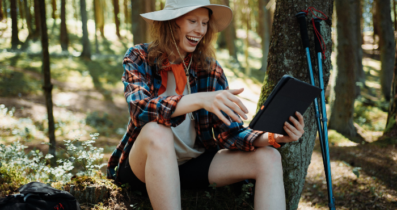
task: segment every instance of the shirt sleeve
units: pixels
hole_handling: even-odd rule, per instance
[[[264,133],[263,131],[254,130],[247,127],[243,127],[243,123],[236,122],[226,114],[222,112],[225,117],[231,122],[230,126],[227,125],[214,114],[210,113],[213,125],[214,131],[215,136],[218,142],[219,148],[225,148],[233,150],[249,151],[253,151],[256,149],[253,145],[254,140]],[[216,69],[211,72],[211,76],[214,79],[215,91],[222,90],[229,90],[227,79],[219,63],[216,63]]]
[[[156,97],[153,95],[154,91],[154,85],[152,85],[151,78],[150,67],[142,54],[146,54],[145,50],[137,48],[130,48],[125,55],[123,62],[124,72],[122,77],[122,81],[124,85],[124,93],[129,110],[131,120],[135,127],[143,127],[146,123],[154,121],[168,127],[172,126],[174,127],[180,124],[185,119],[185,115],[183,115],[171,118],[171,116],[174,112],[178,103],[183,96],[181,95],[162,97]]]

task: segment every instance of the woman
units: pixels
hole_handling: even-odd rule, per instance
[[[285,199],[280,152],[269,146],[279,147],[279,143],[295,142],[302,136],[304,124],[302,114],[296,113],[298,120],[291,116],[290,119],[293,125],[286,122],[284,128],[288,136],[258,131],[243,127],[240,117],[247,119],[248,110],[236,96],[244,89],[229,90],[227,81],[222,69],[216,60],[212,44],[215,34],[228,26],[232,18],[232,13],[229,7],[210,4],[209,0],[168,0],[163,10],[142,15],[148,23],[153,24],[152,33],[153,42],[149,44],[141,44],[129,49],[124,58],[124,73],[122,79],[125,86],[125,96],[129,107],[130,119],[127,131],[108,163],[108,178],[115,178],[118,183],[127,183],[135,189],[147,190],[153,209],[181,209],[180,188],[201,188],[213,183],[218,187],[227,185],[247,179],[256,179],[255,209],[285,209]]]

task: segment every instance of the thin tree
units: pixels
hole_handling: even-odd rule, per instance
[[[394,21],[394,30],[397,31],[397,13],[396,2],[397,0],[392,0],[393,2],[393,7]]]
[[[355,31],[356,40],[356,46],[355,48],[357,52],[357,60],[356,85],[356,97],[361,94],[360,93],[360,87],[364,87],[365,85],[365,74],[362,62],[363,56],[362,42],[363,43],[362,37],[363,39],[362,32],[362,25],[361,23],[363,18],[362,17],[362,4],[361,0],[355,0],[353,4],[353,11],[354,19],[352,27],[353,27]]]
[[[94,0],[95,14],[95,19],[97,26],[96,25],[96,30],[100,29],[99,30],[102,38],[105,38],[104,33],[104,23],[105,25],[104,18],[104,11],[106,8],[106,1],[104,0]]]
[[[380,59],[381,63],[380,80],[382,93],[386,100],[390,100],[391,86],[392,81],[394,64],[395,46],[395,40],[394,35],[393,24],[391,18],[391,10],[390,1],[376,0],[376,5],[377,11],[376,13],[379,23],[378,25],[379,37]]]
[[[44,78],[44,82],[43,89],[45,94],[47,111],[48,119],[48,133],[50,141],[49,154],[52,154],[54,156],[51,160],[51,165],[54,166],[56,165],[56,147],[55,130],[53,113],[52,90],[53,86],[51,83],[50,59],[49,55],[48,46],[48,38],[46,20],[45,0],[38,0],[38,4],[40,13],[41,34],[42,52],[42,70]]]
[[[4,19],[7,21],[8,16],[7,11],[7,7],[8,9],[7,5],[7,1],[5,0],[3,0],[3,8],[4,12],[3,10]]]
[[[10,7],[11,11],[12,29],[12,33],[11,42],[12,46],[11,49],[13,50],[17,50],[18,46],[18,45],[20,42],[18,35],[19,31],[18,27],[17,12],[17,2],[15,1],[11,1]]]
[[[136,44],[144,43],[146,40],[146,25],[144,19],[140,17],[140,14],[145,12],[145,4],[144,0],[131,0],[131,29],[133,36],[133,43]]]
[[[61,0],[61,17],[60,34],[60,43],[61,45],[62,51],[67,52],[68,50],[69,41],[67,28],[66,21],[66,0]]]
[[[259,27],[259,33],[261,37],[262,41],[262,56],[263,54],[262,61],[262,65],[261,70],[265,72],[266,72],[267,67],[267,63],[269,48],[271,32],[272,16],[271,6],[270,3],[274,2],[270,0],[258,0],[259,6],[259,20],[261,21],[258,21]]]
[[[39,38],[41,29],[40,26],[40,12],[39,5],[38,1],[40,0],[33,0],[34,4],[34,12],[35,24],[35,28],[33,36],[34,40],[35,39]]]
[[[114,14],[115,23],[116,27],[116,36],[117,34],[118,38],[121,38],[120,33],[120,26],[119,11],[120,13],[119,1],[117,0],[113,0]]]
[[[51,0],[52,10],[51,16],[53,20],[53,25],[51,30],[51,34],[53,34],[56,26],[57,13],[56,15],[57,7],[56,0]]]
[[[87,20],[86,1],[87,0],[80,0],[80,7],[82,23],[82,27],[83,35],[82,40],[83,50],[80,56],[83,58],[90,60],[91,60],[91,47],[90,42],[88,37]]]
[[[97,7],[100,5],[98,5],[96,0],[93,0],[94,11],[94,15],[95,31],[94,33],[95,37],[95,50],[96,54],[99,54],[99,46],[97,34],[98,25],[97,24],[97,14],[96,14],[98,10]]]
[[[397,139],[397,56],[395,56],[395,62],[393,78],[392,83],[391,96],[389,108],[388,113],[387,121],[383,136],[385,139],[385,137],[391,139]]]
[[[2,2],[4,1],[0,0],[0,21],[2,21],[4,19],[3,8]]]
[[[229,26],[225,29],[224,34],[225,39],[227,48],[228,48],[229,54],[230,57],[236,62],[240,65],[238,59],[237,55],[236,40],[236,35],[235,22],[233,17],[232,21]],[[230,7],[230,0],[223,0],[223,4],[224,4]]]
[[[303,0],[297,1],[277,0],[275,12],[269,51],[267,71],[258,104],[258,109],[263,104],[280,78],[286,73],[310,84],[310,79],[307,67],[307,61],[304,49],[302,45],[299,26],[294,14],[311,6],[324,12],[327,16],[332,17],[333,7],[333,0]],[[290,143],[284,146],[279,150],[282,156],[282,162],[284,173],[284,181],[286,196],[287,210],[297,209],[307,173],[307,170],[310,163],[317,132],[317,126],[315,122],[315,114],[313,106],[310,106],[308,110],[304,113],[305,125],[305,132],[301,139],[295,143]],[[328,22],[322,21],[322,33],[326,46],[326,50],[325,55],[328,57],[324,61],[323,69],[324,73],[324,81],[325,87],[328,83],[332,64],[330,58],[332,46],[331,35],[331,27]],[[312,43],[311,49],[312,61],[316,61],[313,42]],[[308,25],[308,32],[313,31],[311,21]],[[313,41],[314,37],[313,33],[309,33],[309,38]],[[318,83],[317,77],[315,77],[317,85]]]
[[[28,36],[29,38],[33,34],[32,17],[29,5],[28,4],[28,0],[23,0],[24,12],[25,12],[26,22],[28,30],[29,35]]]
[[[357,58],[357,52],[356,48],[357,44],[357,39],[356,31],[351,28],[355,21],[354,12],[354,0],[335,0],[335,9],[337,17],[337,67],[334,71],[335,82],[332,86],[330,103],[331,109],[331,114],[329,122],[329,128],[334,129],[338,132],[357,141],[354,139],[357,135],[357,131],[353,124],[354,104],[356,96],[356,76],[358,67]]]

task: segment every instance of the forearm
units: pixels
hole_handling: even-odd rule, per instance
[[[202,103],[200,103],[204,100],[204,96],[203,93],[193,93],[195,94],[191,94],[183,96],[181,100],[179,101],[175,110],[171,116],[171,117],[175,117],[198,110],[202,108]]]
[[[265,133],[264,133],[258,137],[258,138],[254,140],[253,145],[256,147],[261,147],[270,146],[268,139],[268,135],[269,133],[267,132]]]

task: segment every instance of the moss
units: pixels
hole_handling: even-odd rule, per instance
[[[11,194],[16,193],[18,188],[23,185],[28,183],[30,181],[23,175],[23,171],[20,170],[16,167],[10,166],[5,163],[4,162],[0,168],[0,197],[4,197],[7,195]]]
[[[387,125],[384,131],[384,133],[387,133],[391,131],[396,124],[396,114],[392,114],[389,118],[389,122],[388,120]]]

